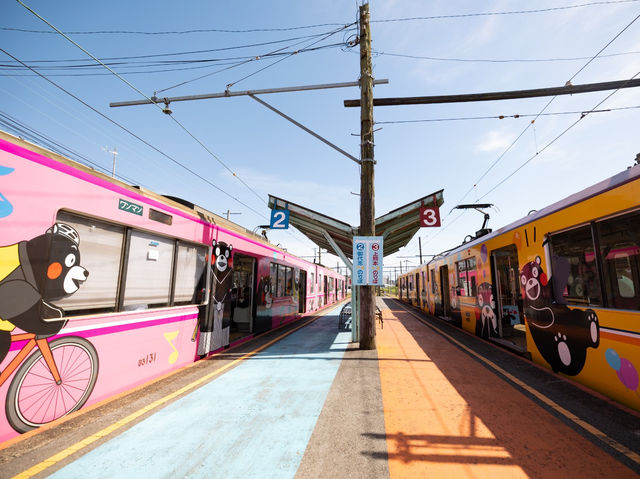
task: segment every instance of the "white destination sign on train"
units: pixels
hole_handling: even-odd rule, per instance
[[[383,282],[383,237],[367,236],[361,236],[359,237],[353,237],[353,263],[352,280],[354,285],[381,285]]]

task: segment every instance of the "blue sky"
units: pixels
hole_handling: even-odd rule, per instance
[[[5,66],[18,64],[0,51],[0,120],[19,122],[51,138],[110,172],[112,164],[111,150],[117,147],[117,175],[160,193],[183,197],[221,215],[230,209],[234,221],[251,230],[268,222],[267,194],[276,195],[357,226],[359,218],[359,171],[356,164],[247,97],[172,103],[173,116],[188,132],[153,105],[110,109],[109,102],[140,99],[140,94],[104,68],[81,68],[70,66],[95,62],[60,34],[38,33],[52,29],[17,2],[5,0],[0,4],[0,47],[191,170],[196,171],[206,183],[31,72]],[[375,108],[376,217],[439,189],[444,189],[443,228],[421,230],[405,249],[385,260],[385,266],[416,266],[420,236],[425,257],[456,245],[482,225],[481,213],[451,211],[457,203],[493,202],[489,226],[496,229],[630,166],[640,149],[640,89],[619,90],[598,108],[612,111],[589,114],[556,140],[558,136],[612,92],[601,92],[555,98],[531,126],[532,116],[542,111],[550,98],[459,104],[383,107]],[[147,96],[181,96],[235,90],[356,81],[359,75],[358,49],[345,46],[356,33],[353,25],[312,45],[330,33],[356,21],[358,1],[274,1],[222,2],[114,1],[107,2],[23,0],[27,5],[97,58],[163,56],[121,59],[111,68]],[[423,96],[528,89],[616,80],[627,80],[640,72],[640,19],[640,1],[439,1],[383,0],[370,2],[375,79],[389,79],[389,84],[375,86],[375,97]],[[359,156],[359,108],[344,108],[343,100],[359,98],[358,88],[265,95],[263,99],[355,156]],[[314,256],[314,246],[297,231],[268,233],[270,240],[301,256]],[[138,61],[220,60],[146,66]],[[269,57],[276,49],[285,52],[329,45],[319,50]],[[335,267],[339,260],[323,253],[323,263]],[[481,117],[486,119],[386,123]],[[215,29],[238,32],[184,32]],[[233,170],[251,190],[230,174]]]

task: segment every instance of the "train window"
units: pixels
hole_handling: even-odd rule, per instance
[[[431,291],[433,295],[437,294],[437,285],[436,280],[435,269],[431,269],[430,271],[431,277]]]
[[[315,275],[312,271],[312,273],[310,273],[310,293],[314,293],[315,291]]]
[[[271,291],[272,297],[277,297],[277,285],[278,269],[278,265],[275,263],[271,263],[270,266],[270,271]]]
[[[289,267],[284,267],[285,271],[285,290],[284,295],[287,296],[292,296],[293,294],[293,269]]]
[[[600,242],[600,252],[602,260],[606,294],[608,301],[608,305],[615,308],[640,310],[640,212],[633,213],[603,221],[597,224],[598,235]]]
[[[206,260],[207,248],[200,245],[191,245],[180,242],[178,245],[175,284],[174,303],[176,305],[199,303],[203,300],[202,296],[197,297],[197,290],[199,283],[201,288],[206,286],[206,282],[200,279],[204,279]]]
[[[168,305],[169,299],[172,268],[173,264],[174,244],[173,240],[138,231],[131,231],[130,246],[126,270],[126,280],[123,305],[125,310],[135,310]]]
[[[285,295],[285,279],[286,275],[285,270],[286,267],[283,265],[278,265],[278,271],[277,288],[277,292],[276,296],[281,297]]]
[[[121,258],[124,241],[124,228],[60,211],[57,216],[57,222],[66,224],[75,229],[79,236],[80,266],[90,272],[86,280],[79,285],[79,289],[72,295],[57,301],[56,305],[64,310],[67,315],[75,315],[100,312],[114,312],[117,307],[118,284],[120,273]]]
[[[475,258],[470,258],[456,263],[457,275],[457,287],[456,291],[459,296],[466,296],[475,297],[477,289],[476,270],[476,262]]]
[[[553,252],[553,279],[566,282],[564,289],[562,284],[553,286],[558,291],[563,291],[562,297],[555,300],[562,300],[573,303],[583,303],[595,305],[602,305],[602,295],[600,283],[598,276],[590,224],[575,229],[553,235],[551,241]]]

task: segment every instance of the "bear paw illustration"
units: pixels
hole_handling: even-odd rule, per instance
[[[567,338],[566,335],[560,334],[562,333],[557,333],[554,338],[557,344],[558,352],[558,356],[561,361],[563,365],[568,366],[571,362],[571,353],[569,348],[566,342]]]
[[[587,316],[586,318],[588,327],[589,329],[591,345],[592,347],[597,348],[599,344],[599,323],[598,318],[596,314],[592,309],[586,310]]]

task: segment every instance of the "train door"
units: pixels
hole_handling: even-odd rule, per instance
[[[236,253],[233,260],[233,280],[231,294],[231,324],[230,341],[254,332],[253,331],[254,285],[255,258]]]
[[[496,304],[498,337],[521,350],[526,350],[526,330],[524,322],[523,307],[519,282],[519,268],[517,247],[513,244],[491,252],[491,258],[494,293]]]
[[[421,288],[419,277],[419,273],[415,273],[415,282],[416,304],[420,309],[422,305],[421,302],[421,296],[420,292]]]
[[[329,277],[325,275],[324,280],[324,305],[327,305],[328,303],[329,287]]]
[[[299,283],[299,301],[298,299],[299,307],[299,313],[306,313],[306,295],[307,275],[306,271],[300,270]]]
[[[442,315],[446,317],[450,317],[450,298],[449,283],[448,266],[445,265],[440,268],[440,283],[441,287],[442,309]]]

